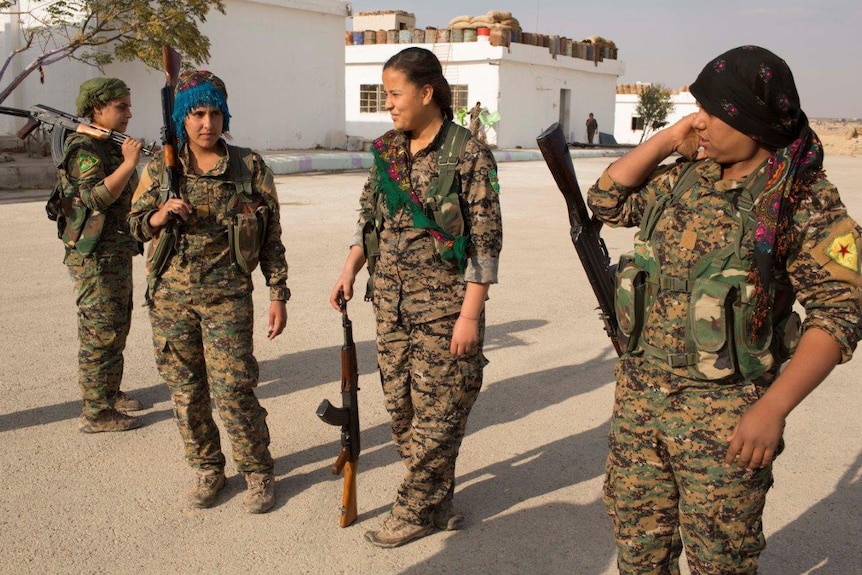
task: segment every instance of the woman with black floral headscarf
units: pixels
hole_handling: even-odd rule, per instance
[[[618,269],[617,309],[620,335],[627,348],[616,368],[617,381],[604,492],[606,506],[614,524],[620,573],[675,573],[683,545],[692,573],[756,573],[758,557],[765,545],[761,521],[766,493],[772,483],[772,461],[783,449],[782,434],[787,415],[840,363],[849,360],[862,334],[862,282],[859,259],[862,230],[848,214],[835,187],[824,177],[822,147],[802,110],[791,71],[783,60],[764,48],[744,45],[722,54],[707,65],[690,88],[701,109],[660,132],[609,167],[590,191],[587,199],[596,216],[612,226],[640,226],[633,252],[622,260]],[[796,300],[806,309],[804,323],[791,308]],[[670,165],[658,165],[676,152],[686,159]]]

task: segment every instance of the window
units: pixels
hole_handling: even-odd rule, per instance
[[[385,94],[382,84],[372,85],[364,84],[360,86],[360,113],[372,113],[385,112]]]
[[[642,117],[632,117],[631,122],[631,130],[633,131],[644,130],[644,121]]]
[[[452,108],[456,111],[463,108],[468,108],[472,107],[468,105],[468,85],[452,84],[450,86],[452,94]]]

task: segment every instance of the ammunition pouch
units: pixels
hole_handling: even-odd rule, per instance
[[[382,214],[378,214],[378,217],[366,221],[363,227],[362,233],[363,251],[366,261],[367,269],[369,276],[366,288],[365,301],[371,301],[373,298],[373,285],[375,268],[380,255],[380,233],[382,226]]]
[[[57,223],[57,229],[58,237],[68,249],[73,249],[83,255],[89,255],[95,251],[105,223],[105,213],[91,210],[85,205],[77,194],[77,190],[61,168],[59,172],[59,179],[45,207],[48,218]],[[67,195],[67,191],[73,191],[72,195]]]
[[[258,265],[261,249],[266,237],[266,232],[269,213],[269,209],[261,197],[247,201],[238,195],[235,197],[238,211],[227,225],[230,258],[232,263],[245,275],[250,275]]]

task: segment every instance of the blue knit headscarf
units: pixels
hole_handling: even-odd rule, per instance
[[[177,138],[180,146],[184,145],[186,137],[185,131],[183,127],[185,119],[189,112],[201,106],[209,106],[217,108],[222,112],[224,118],[222,132],[225,133],[229,131],[229,125],[230,115],[228,107],[226,86],[222,80],[207,70],[188,70],[181,73],[176,87],[172,118],[177,128]]]

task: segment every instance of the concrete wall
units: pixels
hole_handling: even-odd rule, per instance
[[[344,147],[346,143],[344,112],[343,38],[347,4],[338,0],[225,0],[225,15],[212,11],[200,29],[211,40],[210,61],[204,67],[224,79],[228,89],[233,143],[258,149],[298,149]],[[6,100],[5,105],[25,108],[40,102],[73,113],[74,101],[80,82],[98,75],[116,76],[125,80],[132,90],[133,118],[129,126],[129,133],[149,140],[158,139],[161,122],[159,91],[164,84],[164,73],[147,68],[139,62],[110,64],[103,71],[72,61],[61,61],[45,68],[46,84],[40,85],[38,73],[33,74]],[[23,122],[0,115],[0,133],[14,133]],[[2,46],[6,46],[14,34],[4,34]],[[17,56],[24,62],[32,61],[35,55]],[[11,71],[2,80],[8,84]]]
[[[616,94],[616,122],[614,126],[614,135],[618,143],[625,144],[636,144],[640,142],[644,130],[632,130],[632,118],[636,117],[635,111],[640,97],[636,94]],[[671,125],[686,115],[697,111],[696,101],[690,92],[681,92],[671,95],[673,107],[667,118],[668,125]],[[647,138],[652,134],[648,133]]]
[[[517,44],[506,47],[494,47],[485,41],[464,43],[445,43],[420,45],[433,51],[443,64],[445,75],[450,84],[468,84],[468,107],[479,101],[491,112],[500,111],[501,119],[498,125],[488,132],[488,141],[500,148],[536,148],[535,138],[552,123],[561,120],[561,90],[569,90],[568,114],[562,119],[568,123],[568,131],[576,141],[586,141],[584,122],[589,112],[593,112],[606,132],[613,126],[615,110],[615,95],[617,78],[624,73],[624,64],[616,60],[606,60],[596,65],[591,61],[563,56],[552,57],[547,48]],[[368,140],[376,137],[392,127],[388,113],[359,114],[359,84],[380,84],[383,63],[391,56],[408,46],[401,44],[378,45],[345,47],[345,61],[346,127],[348,135]]]

